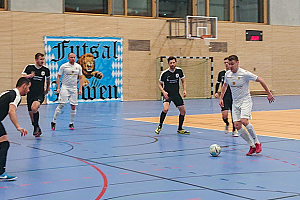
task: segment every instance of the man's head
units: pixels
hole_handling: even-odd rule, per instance
[[[230,67],[228,63],[229,63],[228,57],[225,57],[224,59],[224,63],[226,71],[230,70]]]
[[[21,79],[20,77],[16,84],[16,88],[20,91],[20,95],[23,96],[25,96],[30,90],[31,83],[29,79],[25,77],[21,77]]]
[[[176,66],[177,62],[176,58],[172,56],[168,58],[168,64],[171,70],[174,70]]]
[[[238,71],[239,65],[239,60],[237,56],[236,55],[232,55],[228,57],[229,63],[230,68],[233,73],[236,73]]]
[[[69,53],[68,56],[69,63],[72,65],[74,65],[76,58],[76,57],[75,53]]]
[[[40,53],[38,53],[35,55],[35,59],[37,67],[40,67],[44,65],[45,61],[45,59],[44,54]]]

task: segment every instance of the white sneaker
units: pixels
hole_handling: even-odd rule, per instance
[[[227,134],[228,132],[228,130],[229,126],[225,125],[224,133]]]
[[[234,137],[238,137],[238,134],[236,130],[232,132],[232,136]]]

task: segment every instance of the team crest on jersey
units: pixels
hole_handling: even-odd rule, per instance
[[[74,71],[71,72],[74,73]]]
[[[42,71],[41,74],[43,76],[45,76],[45,71]]]
[[[176,74],[176,78],[179,78],[179,74]]]
[[[240,80],[240,77],[238,77],[238,80]]]
[[[234,85],[235,85],[235,82],[231,83]]]

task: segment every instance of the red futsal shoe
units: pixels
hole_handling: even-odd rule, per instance
[[[260,153],[262,150],[261,143],[257,143],[255,144],[256,148],[256,153]]]
[[[245,155],[249,156],[253,154],[254,153],[255,153],[256,148],[251,146],[250,145],[250,149],[249,152]]]

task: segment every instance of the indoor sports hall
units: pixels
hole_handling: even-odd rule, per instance
[[[224,135],[218,99],[185,100],[187,112],[184,128],[190,131],[190,135],[177,135],[178,110],[172,105],[166,119],[166,123],[158,136],[154,132],[162,106],[160,101],[145,101],[94,103],[85,103],[79,104],[77,116],[74,123],[75,130],[69,130],[66,123],[69,119],[69,111],[66,107],[57,122],[57,126],[55,131],[50,130],[50,122],[56,105],[43,105],[39,111],[43,114],[40,123],[44,134],[39,138],[33,137],[31,131],[24,137],[20,137],[18,132],[11,126],[8,118],[5,122],[11,143],[8,157],[7,170],[10,174],[18,176],[17,181],[5,182],[0,182],[0,189],[1,199],[130,199],[172,199],[176,200],[245,199],[300,199],[298,180],[300,168],[298,121],[300,113],[298,106],[300,101],[298,96],[277,96],[273,104],[268,103],[266,97],[253,97],[253,118],[251,122],[255,128],[263,147],[262,153],[251,156],[246,156],[249,146],[241,137],[232,137],[230,133]],[[18,107],[19,122],[23,125],[29,123],[26,105]],[[221,154],[217,157],[212,157],[209,153],[209,146],[216,143],[222,147]]]

